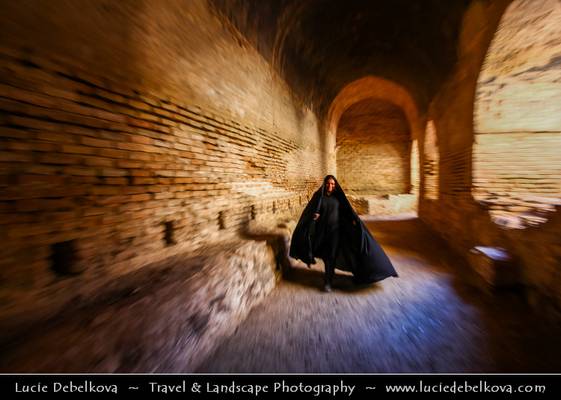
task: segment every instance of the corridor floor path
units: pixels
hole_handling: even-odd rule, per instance
[[[320,264],[311,269],[297,267],[265,301],[255,308],[230,339],[224,342],[200,368],[199,372],[415,372],[550,372],[561,371],[559,328],[550,325],[533,314],[518,295],[510,293],[492,295],[483,293],[476,288],[473,276],[417,218],[371,221],[367,225],[384,248],[398,271],[399,278],[390,278],[369,287],[355,288],[347,275],[337,274],[333,293],[320,292],[323,276]]]

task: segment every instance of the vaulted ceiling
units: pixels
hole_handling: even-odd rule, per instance
[[[422,111],[426,106],[456,62],[457,44],[463,14],[471,0],[267,0],[209,0],[213,7],[220,16],[229,20],[278,71],[291,87],[298,99],[308,104],[317,112],[324,114],[335,96],[347,84],[366,75],[374,75],[397,82],[410,91]]]

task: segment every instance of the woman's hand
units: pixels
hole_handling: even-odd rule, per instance
[[[313,216],[313,220],[317,220],[320,216],[320,214],[318,213],[314,213]]]

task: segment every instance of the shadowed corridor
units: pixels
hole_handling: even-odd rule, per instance
[[[29,2],[0,1],[0,309],[0,372],[349,372],[561,372],[561,84],[561,3],[557,0],[269,0],[119,0],[60,0]],[[355,279],[368,264],[366,234],[355,244],[354,216],[346,202],[364,219],[400,274],[368,286],[354,287],[350,275],[337,271],[332,293],[323,293],[323,263],[308,268],[289,256],[289,241],[309,245],[309,220],[297,225],[327,174],[335,176],[347,198],[337,219],[321,218],[345,240],[336,250],[353,260]]]

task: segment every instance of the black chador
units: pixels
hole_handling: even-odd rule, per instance
[[[325,177],[323,185],[317,190],[305,208],[293,233],[290,249],[290,256],[301,260],[307,264],[315,264],[315,257],[321,258],[325,265],[325,279],[326,289],[330,289],[335,268],[351,272],[355,283],[360,284],[372,283],[393,276],[398,276],[388,257],[353,209],[337,181],[331,174]]]

